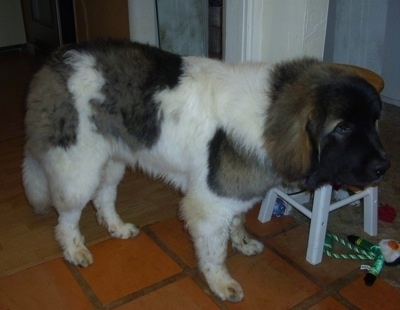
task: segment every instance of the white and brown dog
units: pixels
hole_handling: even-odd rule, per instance
[[[121,220],[115,210],[117,186],[123,176],[126,166],[138,166],[153,176],[161,177],[185,193],[181,205],[181,214],[193,239],[200,269],[213,292],[223,300],[240,301],[243,297],[242,287],[230,276],[225,264],[228,239],[232,241],[234,248],[246,255],[258,254],[264,249],[262,243],[251,238],[244,230],[244,214],[274,186],[284,183],[299,182],[312,190],[327,182],[364,186],[380,179],[390,165],[377,135],[376,125],[381,109],[381,100],[373,87],[354,73],[311,59],[300,59],[271,66],[265,63],[230,65],[214,60],[196,57],[181,57],[149,46],[123,41],[108,40],[61,47],[34,77],[27,100],[25,156],[23,166],[23,182],[29,202],[41,213],[53,205],[59,214],[56,236],[64,252],[65,260],[86,267],[94,261],[78,228],[81,211],[91,199],[97,211],[98,219],[114,237],[129,238],[138,234],[138,228]]]

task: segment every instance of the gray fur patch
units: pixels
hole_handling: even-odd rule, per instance
[[[91,102],[94,113],[92,119],[100,133],[111,138],[122,139],[133,148],[137,148],[143,145],[148,148],[155,144],[160,134],[163,116],[160,111],[160,103],[154,100],[154,94],[166,88],[172,88],[176,86],[182,73],[182,61],[180,56],[171,54],[152,47],[126,41],[98,41],[90,45],[81,47],[80,51],[91,54],[96,58],[96,67],[102,74],[106,82],[101,91],[105,97],[104,102],[100,103],[95,101]]]
[[[64,46],[51,55],[50,59],[36,76],[32,82],[28,99],[26,123],[28,142],[43,150],[51,146],[59,146],[67,148],[76,143],[77,128],[79,124],[78,111],[74,108],[73,98],[67,88],[67,81],[73,73],[73,68],[65,62],[68,50],[92,56],[96,62],[95,67],[102,75],[105,81],[101,91],[104,96],[104,102],[93,99],[89,102],[93,112],[88,121],[93,121],[99,133],[110,139],[122,140],[134,149],[145,147],[150,148],[159,138],[163,116],[160,110],[160,103],[154,100],[154,94],[166,88],[172,88],[178,85],[182,71],[182,61],[181,57],[150,46],[119,40],[99,40],[75,45]]]
[[[67,148],[76,143],[78,122],[78,113],[73,104],[73,99],[66,86],[66,77],[70,72],[70,67],[65,65],[55,65],[50,62],[37,74],[31,84],[27,102],[27,111],[25,120],[26,126],[26,132],[28,139],[28,143],[39,151],[48,149],[50,146]]]
[[[238,147],[233,142],[221,128],[215,134],[209,145],[209,157],[208,161],[209,169],[207,180],[208,184],[212,191],[221,196],[233,198],[237,198],[243,200],[249,200],[258,197],[263,197],[268,189],[272,187],[278,179],[272,172],[268,162],[262,162],[254,155],[242,150]]]

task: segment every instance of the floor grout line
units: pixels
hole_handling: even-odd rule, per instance
[[[89,284],[79,271],[78,268],[83,268],[81,267],[74,266],[67,262],[63,260],[63,262],[74,278],[76,283],[77,283],[84,293],[86,297],[87,297],[91,304],[93,306],[97,309],[104,309],[104,306],[101,301],[93,290]]]
[[[335,299],[349,309],[359,309],[340,295],[339,291],[354,281],[360,276],[358,269],[355,269],[338,279],[328,284],[322,286],[320,291],[314,294],[303,300],[297,305],[293,308],[294,310],[301,309],[308,309],[312,306],[319,303],[324,299],[330,296],[334,297]]]
[[[178,254],[173,251],[170,247],[161,240],[155,232],[151,230],[150,226],[145,226],[141,228],[143,232],[145,232],[160,248],[182,268],[182,270],[191,269],[191,267],[186,264],[179,256]]]
[[[110,302],[105,305],[105,309],[112,309],[119,306],[123,305],[139,298],[149,294],[159,289],[186,277],[185,271],[181,271],[181,272],[167,278],[154,283],[146,287],[139,290],[114,301]]]
[[[197,266],[193,267],[188,266],[180,257],[177,253],[176,253],[166,244],[161,240],[158,236],[148,225],[142,228],[145,233],[149,235],[151,239],[165,251],[183,270],[182,272],[189,276],[212,301],[218,306],[222,309],[227,309],[225,304],[215,296],[210,290],[207,283],[203,280],[199,270]],[[235,254],[228,251],[227,258]]]

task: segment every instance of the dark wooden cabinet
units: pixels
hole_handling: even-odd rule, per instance
[[[76,35],[78,42],[95,39],[101,37],[108,37],[129,39],[129,28],[128,5],[127,0],[74,0]]]
[[[129,25],[128,0],[21,0],[26,36],[29,49],[34,51],[47,53],[61,45],[69,43],[78,42],[100,38],[120,38],[129,39]]]

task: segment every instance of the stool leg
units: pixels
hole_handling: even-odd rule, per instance
[[[372,186],[374,187],[369,187],[364,190],[368,192],[368,195],[364,197],[364,231],[370,235],[373,236],[377,235],[378,227],[378,218],[377,214],[378,212],[378,187],[376,186]]]
[[[270,189],[272,190],[269,190],[264,199],[262,202],[260,210],[258,217],[258,220],[263,223],[267,222],[271,219],[275,203],[278,196],[274,190],[275,189]]]
[[[319,264],[322,260],[323,249],[328,221],[330,202],[331,201],[332,187],[331,185],[324,185],[315,191],[314,196],[312,212],[310,228],[308,244],[307,253],[306,258],[309,263],[313,265]]]

